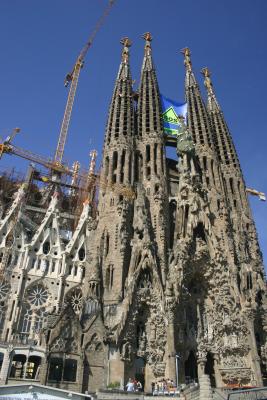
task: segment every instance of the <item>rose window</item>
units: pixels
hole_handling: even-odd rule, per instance
[[[74,311],[74,312],[78,314],[81,311],[83,302],[82,299],[82,293],[79,291],[77,291],[72,294],[70,299],[71,305]]]
[[[6,298],[10,288],[8,283],[4,281],[0,282],[0,300],[4,300]]]
[[[48,298],[48,290],[46,289],[42,286],[38,285],[38,286],[33,287],[30,291],[28,295],[29,302],[33,305],[38,306],[42,306],[47,302]]]

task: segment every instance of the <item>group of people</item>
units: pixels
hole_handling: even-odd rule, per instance
[[[129,378],[129,380],[127,384],[126,385],[126,391],[129,392],[141,392],[143,391],[143,387],[141,382],[140,381],[135,379]]]
[[[152,385],[152,392],[153,394],[160,393],[175,393],[176,391],[176,386],[173,380],[169,379],[162,379],[156,382],[152,382],[151,387]]]

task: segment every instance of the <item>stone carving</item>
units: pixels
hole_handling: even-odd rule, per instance
[[[72,382],[73,388],[94,391],[109,378],[111,383],[117,380],[114,371],[120,371],[124,380],[145,369],[147,392],[152,381],[168,377],[175,379],[174,353],[181,354],[180,375],[195,378],[198,370],[203,372],[213,366],[217,382],[228,382],[262,385],[260,369],[266,374],[267,356],[267,326],[264,272],[255,228],[245,193],[245,186],[231,137],[209,81],[208,105],[204,106],[192,69],[189,49],[185,49],[187,121],[181,120],[177,141],[173,136],[172,143],[176,143],[178,159],[165,156],[165,144],[170,142],[163,132],[160,95],[151,54],[151,35],[146,33],[146,48],[139,93],[133,93],[129,61],[129,49],[124,50],[115,86],[107,125],[100,179],[91,166],[86,190],[76,190],[75,178],[83,179],[82,175],[73,176],[73,185],[60,187],[54,180],[35,184],[35,173],[29,189],[2,175],[0,179],[0,260],[1,268],[0,291],[0,328],[3,354],[10,345],[26,355],[36,351],[49,358],[54,353],[74,353],[77,357],[77,382]],[[40,371],[43,377],[49,376],[46,363],[42,363]],[[87,365],[87,359],[94,358],[95,363]]]
[[[93,352],[98,352],[102,351],[102,342],[99,338],[97,334],[95,334],[97,333],[93,334],[90,340],[86,346],[86,351]]]

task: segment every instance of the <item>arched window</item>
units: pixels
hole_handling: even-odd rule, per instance
[[[252,278],[252,274],[253,273],[249,272],[247,274],[247,288],[248,290],[252,289],[253,285]]]
[[[106,233],[106,237],[105,250],[105,256],[107,256],[109,252],[109,235],[110,234]]]
[[[43,309],[38,310],[37,315],[35,321],[34,331],[37,333],[39,333],[43,327],[46,320],[48,314],[45,308],[41,308]]]
[[[110,290],[113,286],[114,272],[114,264],[113,266],[112,264],[107,267],[105,277],[105,285],[106,289]]]
[[[6,314],[6,306],[4,301],[0,301],[0,330],[4,329],[3,328]]]
[[[84,261],[85,257],[85,250],[83,245],[79,250],[78,255],[80,261]]]
[[[50,251],[50,243],[49,241],[45,241],[43,244],[43,252],[44,254],[48,254]]]
[[[32,319],[32,310],[28,308],[29,309],[26,309],[24,314],[23,317],[21,331],[21,333],[29,333],[30,331]]]

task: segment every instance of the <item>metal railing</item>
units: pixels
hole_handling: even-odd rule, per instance
[[[267,400],[267,387],[262,387],[264,388],[248,389],[237,390],[228,394],[227,400]]]
[[[214,388],[212,388],[213,400],[227,400],[227,396],[226,394],[221,392],[220,389]]]

